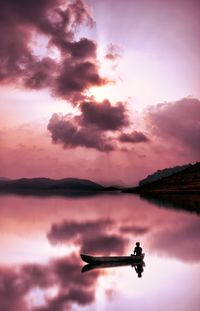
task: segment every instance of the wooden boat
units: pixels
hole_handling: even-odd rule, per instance
[[[118,263],[131,264],[134,262],[142,261],[144,258],[145,254],[143,254],[140,256],[135,255],[125,256],[117,256],[99,257],[91,256],[83,254],[80,254],[81,259],[85,262],[92,264],[96,264],[113,263]]]
[[[114,268],[126,266],[132,266],[130,267],[140,266],[145,266],[145,264],[143,260],[139,260],[141,261],[134,261],[130,263],[131,262],[119,262],[103,263],[87,264],[84,266],[83,267],[81,271],[82,273],[97,269]]]

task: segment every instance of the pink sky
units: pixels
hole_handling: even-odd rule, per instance
[[[73,177],[87,178],[100,182],[114,182],[128,184],[136,184],[138,180],[158,169],[198,161],[200,152],[199,146],[200,130],[200,97],[199,88],[200,76],[199,59],[200,5],[198,1],[160,1],[156,0],[114,1],[95,1],[89,0],[85,3],[80,0],[75,1],[43,0],[37,3],[31,0],[24,3],[10,0],[0,5],[0,161],[0,176],[13,178],[43,176],[56,178]]]

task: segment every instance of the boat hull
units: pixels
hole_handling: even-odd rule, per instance
[[[91,256],[83,254],[80,254],[82,260],[87,263],[93,264],[116,263],[116,264],[119,263],[130,264],[134,262],[143,260],[145,254],[143,254],[140,256],[133,255],[127,256],[115,256],[103,257],[99,257]]]

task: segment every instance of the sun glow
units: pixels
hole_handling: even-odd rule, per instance
[[[128,51],[124,53],[116,66],[112,68],[112,64],[109,65],[109,61],[103,61],[102,51],[98,51],[100,62],[100,72],[103,77],[109,77],[110,81],[114,81],[102,87],[93,87],[88,91],[88,95],[93,96],[97,101],[101,101],[107,98],[112,102],[125,101],[129,101],[134,108],[141,111],[150,105],[154,105],[166,101],[173,101],[189,95],[191,87],[188,83],[187,78],[176,73],[176,68],[172,67],[171,60],[163,60],[160,56],[149,54],[151,53],[136,51]]]
[[[112,87],[111,85],[107,85],[107,86],[98,87],[94,87],[89,90],[88,92],[88,96],[93,96],[96,101],[100,102],[106,99],[110,99],[108,100],[113,101],[115,100],[114,92],[112,92]]]

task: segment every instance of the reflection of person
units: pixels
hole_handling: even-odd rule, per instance
[[[142,276],[142,272],[144,271],[143,266],[142,264],[135,266],[135,270],[138,275],[139,278],[143,277]]]
[[[140,247],[140,243],[138,242],[136,242],[136,247],[134,249],[134,255],[141,256],[142,254],[142,248]]]

